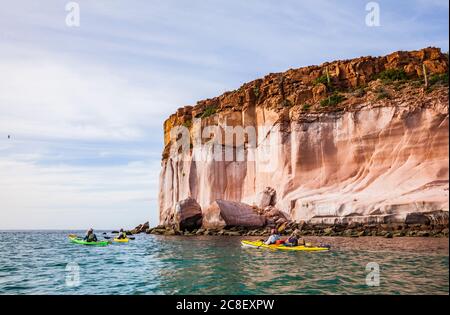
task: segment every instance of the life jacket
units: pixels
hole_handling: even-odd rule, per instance
[[[298,244],[298,239],[295,237],[289,237],[288,242],[289,243],[295,246],[299,245]]]

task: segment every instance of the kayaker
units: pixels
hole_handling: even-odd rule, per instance
[[[117,239],[126,239],[127,237],[127,235],[125,231],[121,228],[118,236]]]
[[[300,238],[300,231],[297,229],[293,231],[293,232],[287,240],[286,239],[285,245],[288,246],[294,246],[305,245],[305,243],[304,239]]]
[[[85,241],[90,242],[97,242],[97,238],[92,228],[90,228],[87,232],[84,238]]]
[[[277,240],[281,239],[280,238],[280,235],[277,233],[275,229],[272,229],[271,232],[271,234],[265,243],[267,245],[275,244]]]

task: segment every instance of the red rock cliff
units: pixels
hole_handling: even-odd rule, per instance
[[[349,220],[369,222],[404,221],[408,213],[442,210],[448,211],[448,57],[435,48],[427,48],[419,51],[396,52],[384,57],[366,57],[289,70],[283,73],[270,74],[263,78],[245,84],[237,90],[177,110],[164,122],[165,142],[160,179],[160,224],[171,224],[175,217],[176,203],[189,197],[195,198],[204,213],[218,200],[238,201],[261,207],[261,193],[268,187],[273,187],[273,197],[270,203],[297,221],[332,223]],[[269,126],[263,132],[257,129],[257,152],[271,134],[278,137],[277,145],[269,151],[269,159],[236,161],[195,160],[193,152],[200,150],[211,153],[210,139],[192,143],[187,158],[177,160],[178,151],[172,151],[171,130],[176,126],[186,126],[192,135],[208,126],[233,126],[252,127]],[[226,141],[221,143],[222,147],[239,147],[237,143]],[[243,143],[244,155],[249,156],[248,143]],[[266,166],[268,160],[272,163],[271,167]]]

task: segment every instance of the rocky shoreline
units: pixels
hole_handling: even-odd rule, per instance
[[[240,216],[236,216],[241,220],[230,220],[230,215],[225,222],[219,214],[223,225],[213,225],[202,223],[202,216],[198,217],[199,206],[190,199],[178,206],[177,224],[163,224],[150,228],[148,222],[138,225],[128,233],[133,234],[144,233],[148,234],[174,236],[253,236],[268,236],[271,229],[276,229],[280,234],[285,236],[289,235],[295,230],[299,230],[301,236],[318,236],[367,237],[371,236],[391,238],[396,237],[449,237],[449,213],[445,211],[434,211],[426,213],[415,212],[409,213],[403,221],[395,221],[395,217],[385,216],[382,222],[371,221],[367,222],[353,221],[351,216],[333,224],[300,221],[296,222],[287,217],[279,210],[269,205],[264,210],[247,206],[242,208],[240,203],[218,200],[218,207],[224,210],[232,209],[234,214],[237,210],[234,207],[238,207]],[[256,214],[265,219],[261,220],[249,220]],[[245,210],[249,211],[246,215],[242,215]],[[186,214],[183,218],[179,214]],[[196,218],[192,221],[188,218]]]
[[[426,225],[428,224],[363,224],[357,223],[345,224],[327,225],[300,223],[291,222],[287,224],[279,230],[281,235],[289,235],[294,229],[299,229],[302,236],[332,236],[355,237],[364,237],[373,236],[389,238],[398,237],[448,237],[449,233],[448,224]],[[268,236],[270,232],[270,228],[265,227],[259,228],[255,228],[240,226],[236,226],[219,229],[206,229],[202,228],[182,231],[168,226],[157,226],[146,230],[145,234],[162,235],[197,236],[201,235],[234,236]]]

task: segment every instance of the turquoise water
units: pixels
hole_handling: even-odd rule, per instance
[[[70,231],[28,232],[0,232],[0,294],[449,294],[449,272],[448,239],[406,238],[391,239],[373,238],[309,238],[310,241],[323,241],[333,246],[333,251],[320,253],[304,252],[281,252],[240,248],[240,237],[170,237],[147,235],[137,235],[135,240],[127,244],[115,244],[105,247],[90,247],[70,243],[67,238]],[[367,286],[366,281],[366,265],[371,262],[379,265],[379,286]]]

